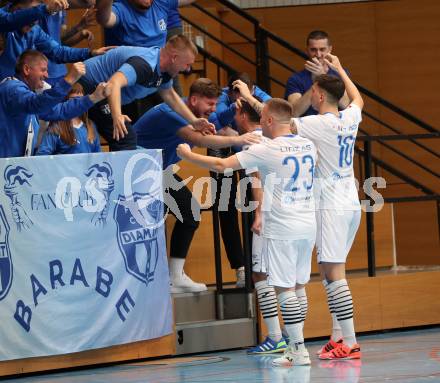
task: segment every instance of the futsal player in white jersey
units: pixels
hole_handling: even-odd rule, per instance
[[[333,330],[330,340],[319,352],[319,359],[358,359],[362,356],[356,340],[353,319],[353,303],[351,293],[345,277],[345,263],[360,223],[361,216],[360,205],[353,170],[354,145],[361,117],[361,112],[364,104],[361,95],[342,67],[337,57],[329,53],[325,61],[333,70],[337,71],[340,77],[321,75],[316,78],[312,87],[312,105],[320,115],[292,119],[291,123],[300,135],[313,141],[317,147],[319,160],[316,167],[316,180],[315,193],[317,208],[316,212],[317,222],[317,256],[323,284],[326,290],[329,307],[333,320]],[[349,106],[342,111],[338,111],[338,102],[345,90],[350,100]]]
[[[253,200],[259,202],[258,208],[254,212],[254,220],[251,230],[253,231],[252,242],[252,277],[254,284],[260,310],[267,329],[267,337],[259,344],[248,349],[246,353],[253,354],[271,354],[285,351],[286,347],[286,335],[282,332],[278,315],[278,305],[276,292],[273,286],[268,285],[265,266],[262,261],[262,249],[261,222],[261,209],[262,193],[260,177],[257,168],[253,169],[246,169],[246,173],[252,181],[252,192]],[[262,136],[262,129],[260,123],[260,116],[247,101],[243,100],[237,106],[234,118],[239,134],[252,133]],[[243,145],[241,150],[248,150],[251,145]],[[269,139],[263,136],[262,142]],[[257,98],[258,102],[262,100]]]
[[[286,330],[290,338],[290,342],[282,357],[273,360],[273,364],[277,366],[310,365],[309,355],[304,345],[302,312],[295,291],[296,287],[302,286],[309,281],[311,268],[311,255],[315,240],[316,232],[315,208],[313,194],[313,177],[316,158],[316,149],[311,141],[290,132],[291,105],[287,101],[280,99],[271,99],[265,104],[261,113],[261,123],[264,136],[271,139],[253,146],[228,158],[209,157],[193,153],[188,145],[179,145],[177,152],[180,157],[217,172],[223,172],[227,169],[251,169],[258,168],[263,186],[262,226],[263,246],[263,261],[266,265],[268,284],[275,286],[280,307]]]

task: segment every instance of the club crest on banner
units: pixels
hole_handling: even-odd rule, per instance
[[[33,222],[27,213],[18,197],[20,189],[24,184],[31,186],[29,180],[33,175],[32,173],[22,166],[14,166],[10,165],[5,168],[4,175],[5,184],[4,185],[4,193],[9,198],[12,215],[18,231],[22,231],[24,229],[29,229],[33,224]]]
[[[9,244],[9,234],[10,228],[2,205],[0,205],[0,301],[7,295],[12,283],[13,268],[12,267],[12,261]]]
[[[158,229],[163,221],[163,205],[161,201],[148,193],[135,193],[129,198],[120,195],[115,208],[114,216],[117,226],[117,237],[119,248],[124,258],[126,268],[127,272],[146,284],[147,285],[154,280],[154,275],[159,258]]]

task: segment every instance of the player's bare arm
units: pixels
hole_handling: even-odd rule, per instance
[[[252,133],[248,133],[240,136],[228,136],[208,135],[204,135],[200,132],[195,130],[192,126],[188,125],[188,126],[183,127],[176,133],[180,138],[186,142],[198,147],[207,147],[213,149],[218,149],[233,146],[237,146],[250,145],[255,144],[260,142],[261,137],[257,135]]]
[[[288,96],[288,102],[292,105],[293,111],[293,116],[295,117],[299,117],[303,115],[311,105],[311,89],[309,89],[302,95],[299,93],[293,93]]]
[[[325,59],[325,61],[329,67],[338,72],[341,78],[344,83],[348,97],[352,103],[356,105],[361,109],[363,108],[364,104],[362,97],[360,93],[357,88],[349,77],[346,72],[342,66],[338,57],[334,55],[328,54]]]
[[[233,87],[240,92],[240,96],[248,102],[256,112],[260,115],[263,108],[264,104],[260,102],[252,96],[247,84],[240,80],[237,80],[233,82]]]
[[[236,155],[226,158],[220,158],[201,155],[193,152],[188,144],[180,144],[177,148],[177,153],[179,157],[183,159],[191,162],[201,167],[203,167],[219,173],[223,173],[226,169],[238,170],[242,168],[238,160]]]

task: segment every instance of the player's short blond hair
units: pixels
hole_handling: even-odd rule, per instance
[[[276,120],[280,122],[288,122],[293,116],[293,109],[290,103],[283,99],[277,98],[273,98],[264,103],[267,107],[268,113]]]
[[[179,34],[174,36],[170,38],[166,44],[166,48],[169,49],[171,48],[180,51],[188,50],[192,52],[195,56],[198,54],[198,50],[195,44],[188,38],[184,35],[183,34]]]

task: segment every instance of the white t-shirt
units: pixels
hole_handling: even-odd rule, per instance
[[[362,119],[361,110],[356,104],[350,104],[345,110],[341,111],[339,117],[331,113],[303,117],[293,119],[298,130],[298,134],[309,139],[316,145],[319,159],[316,166],[316,174],[315,197],[318,209],[341,210],[359,210],[360,206],[353,168],[354,146],[359,124]]]
[[[315,207],[313,193],[313,180],[314,166],[316,162],[316,149],[313,143],[309,140],[299,136],[291,134],[286,136],[282,136],[250,146],[247,150],[237,153],[237,157],[242,167],[246,169],[253,169],[257,168],[260,173],[263,189],[262,224],[262,235],[268,238],[285,240],[308,239],[314,239],[316,234]]]

